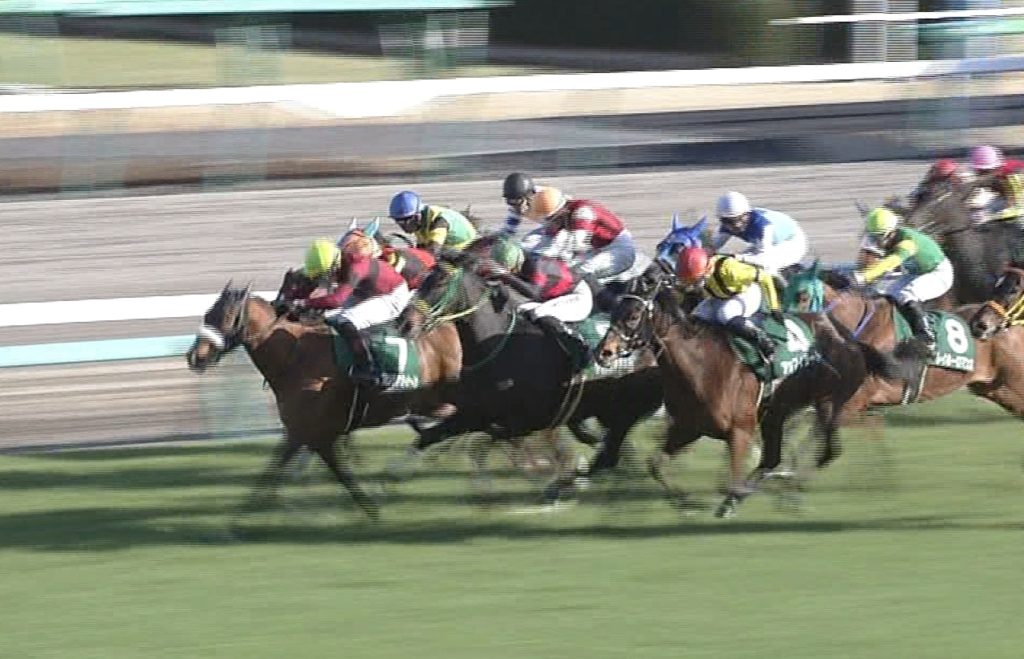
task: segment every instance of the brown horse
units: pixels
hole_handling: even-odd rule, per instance
[[[973,331],[983,339],[975,343],[974,369],[964,372],[930,365],[922,372],[919,364],[913,370],[912,384],[920,383],[915,400],[926,401],[944,396],[966,387],[975,395],[991,400],[1019,418],[1024,419],[1024,364],[1019,356],[1024,353],[1024,333],[1017,327],[1006,327],[999,318],[1000,303],[962,306],[955,313],[969,323]],[[822,302],[832,318],[855,334],[857,338],[881,351],[895,351],[899,355],[911,355],[918,363],[921,357],[914,354],[914,340],[898,346],[893,314],[893,303],[886,298],[870,297],[855,291],[838,292],[826,283],[819,283],[824,296]],[[841,418],[844,423],[860,420],[865,411],[872,407],[904,404],[908,394],[907,382],[894,382],[870,376],[846,405]],[[799,296],[798,290],[808,285],[793,277],[790,282],[793,295]],[[801,308],[812,310],[804,296]],[[1021,276],[1013,274],[1012,282],[1018,282]],[[1010,282],[1011,277],[1004,277],[1003,282]],[[1012,288],[1012,283],[1000,284]],[[997,332],[1000,327],[1008,331]]]
[[[337,440],[360,428],[380,426],[397,416],[412,413],[432,415],[448,396],[446,389],[458,378],[461,367],[461,350],[455,329],[443,324],[415,341],[421,364],[421,388],[413,391],[391,392],[359,387],[337,368],[333,354],[333,338],[326,326],[297,323],[278,317],[269,303],[251,295],[251,285],[243,289],[232,289],[229,282],[204,317],[195,341],[185,356],[191,370],[201,373],[218,362],[224,354],[243,346],[273,392],[284,431],[284,440],[275,448],[271,461],[257,483],[248,507],[272,498],[280,482],[282,471],[302,447],[317,454],[368,515],[375,518],[378,514],[377,505],[359,486],[350,469],[339,461],[335,449]]]
[[[729,345],[726,329],[692,321],[681,311],[666,276],[644,295],[624,295],[612,316],[611,327],[597,349],[599,361],[606,362],[621,354],[649,345],[656,350],[663,386],[665,406],[671,419],[660,454],[649,463],[652,475],[672,494],[660,471],[663,464],[703,435],[723,439],[729,444],[731,477],[728,495],[715,512],[718,517],[733,517],[739,502],[752,492],[751,483],[745,477],[745,456],[760,419],[766,446],[776,439],[781,447],[782,426],[793,413],[817,403],[824,411],[826,445],[830,445],[837,426],[838,412],[870,373],[890,373],[896,364],[871,348],[853,342],[826,318],[813,316],[802,317],[812,330],[820,359],[808,359],[780,384],[767,401],[763,401],[764,387],[749,367],[742,363]],[[754,483],[766,474],[763,461],[755,471]],[[680,503],[686,503],[686,493],[679,493]]]

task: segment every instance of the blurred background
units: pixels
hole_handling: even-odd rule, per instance
[[[500,180],[510,171],[523,170],[574,195],[598,200],[622,215],[647,251],[664,235],[674,211],[696,220],[726,188],[745,192],[755,204],[787,212],[804,225],[814,255],[830,262],[852,261],[861,224],[854,202],[874,203],[909,191],[938,156],[965,160],[969,147],[989,142],[1014,155],[1024,150],[1024,0],[8,0],[0,6],[0,449],[6,452],[177,442],[206,442],[195,462],[157,477],[168,491],[183,489],[224,441],[266,439],[280,434],[272,399],[241,351],[203,378],[186,371],[182,356],[204,311],[229,277],[270,296],[313,237],[340,235],[352,218],[384,217],[391,194],[408,187],[430,202],[472,209],[497,227],[504,217]],[[58,513],[76,494],[66,483],[122,495],[123,477],[144,482],[153,475],[120,454],[105,476],[76,478],[84,463],[7,462],[0,474],[11,486],[13,506],[0,519],[0,551],[122,549],[176,544],[182,518],[217,516],[194,501],[138,515]],[[163,639],[159,621],[149,619],[136,637],[120,639],[124,656],[217,656],[265,650],[254,622],[249,646],[222,637],[228,630],[208,622],[208,647],[147,646],[146,629]],[[0,631],[28,656],[76,656],[75,648],[53,651],[28,609]],[[261,445],[207,478],[234,487],[216,502],[233,501],[268,447]],[[113,566],[101,581],[81,587],[145,610],[147,584],[122,593]],[[934,657],[971,644],[938,614],[920,628],[935,641]],[[974,633],[1012,642],[999,616],[1020,608],[996,597]],[[594,554],[582,549],[551,563],[581,579]],[[382,578],[367,610],[387,612],[401,586]],[[883,642],[858,649],[838,645],[811,655],[887,656]],[[446,533],[402,536],[407,542],[468,541],[478,536],[446,527]],[[110,656],[108,639],[74,634],[83,656]],[[800,572],[808,569],[803,526],[787,522]],[[889,467],[874,456],[856,477],[876,486]],[[462,647],[467,656],[506,656],[484,638]],[[898,598],[885,580],[908,574],[903,564],[863,598]],[[534,654],[575,654],[587,641],[542,645]],[[224,583],[220,613],[248,597]],[[194,591],[182,590],[166,615],[192,608]],[[67,600],[64,613],[89,620],[89,602]],[[651,538],[635,529],[607,541],[614,547]],[[892,514],[896,499],[878,495],[871,516]],[[759,649],[723,646],[719,656],[759,656]],[[524,637],[496,631],[510,657]],[[867,626],[903,619],[895,603]],[[867,555],[893,544],[884,524]],[[790,653],[793,639],[784,635],[764,641]],[[1016,656],[1013,644],[991,648],[984,656]],[[864,626],[853,622],[839,637],[855,642]],[[900,422],[912,433],[929,424],[925,416]],[[991,421],[971,408],[961,415],[975,425]],[[948,593],[923,593],[939,612]],[[333,639],[309,646],[314,654],[338,648]],[[459,570],[439,557],[422,569]],[[609,657],[626,651],[607,638],[601,641]],[[995,569],[971,582],[1000,585]],[[550,529],[531,537],[554,544],[559,533]],[[381,538],[364,530],[355,534],[372,548]],[[672,611],[676,590],[652,609]],[[486,530],[507,541],[522,529]],[[610,608],[593,614],[600,621],[619,615]],[[778,585],[766,582],[758,593],[768,598]],[[1021,486],[1004,474],[1002,492]],[[27,578],[18,591],[29,598],[34,587]],[[611,524],[600,516],[571,524]],[[393,561],[416,566],[391,547]],[[426,608],[435,585],[423,582]],[[515,633],[542,633],[524,622]],[[536,555],[560,555],[544,543]],[[721,594],[722,612],[736,602]],[[839,527],[814,526],[819,536]],[[653,585],[666,574],[645,575]]]

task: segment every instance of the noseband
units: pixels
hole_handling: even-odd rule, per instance
[[[226,353],[236,348],[244,342],[248,318],[247,305],[251,292],[247,290],[241,300],[239,310],[229,331],[225,334],[218,328],[204,322],[197,331],[197,336],[208,340],[219,352]]]
[[[1001,319],[997,331],[1002,331],[1013,325],[1024,325],[1024,270],[1013,267],[1007,267],[1004,271],[1004,277],[1008,274],[1015,274],[1018,278],[1020,288],[1007,307],[994,300],[989,300],[983,306],[992,310]]]

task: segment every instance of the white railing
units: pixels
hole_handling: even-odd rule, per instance
[[[596,91],[711,86],[837,82],[868,80],[895,80],[963,74],[988,74],[1024,70],[1024,55],[1014,55],[988,58],[762,67],[491,77],[217,88],[75,93],[52,93],[40,92],[0,96],[0,113],[61,112],[231,105],[278,104],[303,106],[342,118],[363,118],[395,116],[415,111],[436,101],[487,94]]]

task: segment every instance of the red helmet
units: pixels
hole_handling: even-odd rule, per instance
[[[706,274],[709,264],[709,254],[705,249],[698,247],[688,247],[678,253],[676,267],[676,272],[679,278],[685,283],[691,284],[697,282]]]
[[[942,159],[933,164],[929,173],[929,177],[933,179],[943,179],[948,178],[957,172],[959,168],[958,163],[952,159]]]

